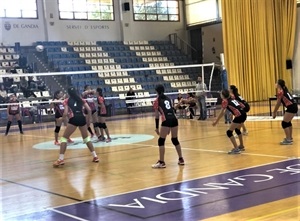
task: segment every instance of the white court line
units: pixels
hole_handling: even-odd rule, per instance
[[[241,154],[244,155],[250,155],[264,157],[280,158],[285,159],[295,159],[299,157],[293,156],[294,157],[284,156],[272,155],[264,154],[260,154],[250,153],[242,152]],[[221,153],[226,153],[227,155],[227,151],[214,150],[204,149],[185,148],[181,148],[182,150],[186,150],[197,151],[204,152]],[[159,147],[154,145],[137,144],[130,144],[133,145],[145,146],[154,147]],[[172,149],[174,149],[174,147],[170,147],[166,146],[165,148]],[[236,154],[239,155],[241,155],[240,154]]]
[[[88,221],[90,220],[83,219],[79,217],[75,216],[72,215],[58,210],[51,208],[47,208],[47,210],[51,210],[52,211],[63,215],[77,220],[84,221]]]
[[[286,159],[275,162],[274,162],[258,165],[253,166],[239,169],[233,170],[215,174],[205,176],[201,177],[193,178],[194,179],[189,179],[182,181],[173,182],[166,184],[149,187],[135,190],[121,193],[115,194],[97,198],[84,200],[85,201],[76,202],[68,204],[66,204],[62,206],[53,207],[52,209],[55,208],[59,208],[67,206],[75,205],[77,204],[84,203],[97,200],[105,199],[111,197],[113,197],[126,194],[133,193],[140,191],[142,191],[156,188],[165,186],[172,185],[180,183],[187,182],[210,177],[231,173],[239,171],[244,170],[255,168],[263,166],[267,166],[276,163],[278,163],[293,160],[291,159]],[[154,170],[150,167],[149,165],[149,169]]]
[[[293,157],[285,156],[272,155],[266,154],[259,154],[244,152],[240,153],[243,155],[257,156],[260,157],[268,157],[277,158],[288,159],[292,159],[299,158],[296,156],[291,156]],[[228,151],[215,150],[207,149],[203,149],[185,148],[180,148],[183,150],[197,151],[204,152],[218,153],[222,153],[227,154]],[[122,145],[133,145],[137,146],[154,147],[158,147],[155,145],[145,144],[133,143],[130,143],[126,144],[119,144]],[[25,135],[25,134],[21,136],[35,137],[52,138],[54,137],[41,136],[29,135]],[[169,146],[165,146],[165,148],[172,149],[174,149],[174,147]],[[239,153],[238,155],[240,155]]]

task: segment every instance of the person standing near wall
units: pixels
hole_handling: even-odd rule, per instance
[[[202,77],[200,75],[197,80],[197,83],[195,89],[196,91],[196,95],[198,99],[200,110],[200,118],[199,116],[198,120],[206,120],[207,116],[206,101],[206,94],[207,88],[206,84],[202,81]]]

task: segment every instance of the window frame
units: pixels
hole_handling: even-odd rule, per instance
[[[132,0],[133,16],[133,21],[138,22],[180,22],[180,1],[178,0],[170,0],[171,1],[176,1],[177,3],[178,14],[172,14],[166,13],[168,14],[163,14],[157,13],[157,7],[156,9],[156,13],[146,13],[148,12],[142,13],[135,13],[135,8],[134,1],[136,0]],[[138,20],[134,17],[137,15],[143,15],[145,16],[145,20]],[[168,16],[168,19],[166,20],[158,20],[159,16]],[[157,17],[158,18],[151,20],[147,20],[147,16],[151,16],[152,15]],[[178,20],[170,20],[170,17],[174,15],[177,16],[178,16]],[[156,1],[156,3],[160,1],[164,1],[168,2],[169,0],[152,0],[155,1]],[[145,4],[145,2],[147,0],[143,0]],[[145,10],[146,12],[146,9]]]
[[[5,16],[0,16],[0,19],[39,19],[38,5],[37,0],[32,0],[35,1],[36,9],[37,10],[33,10],[31,11],[36,11],[36,17],[23,17],[23,11],[29,11],[27,10],[20,9],[20,12],[21,16],[16,17],[6,16],[6,8],[3,8]]]
[[[115,7],[114,0],[111,0],[112,4],[111,6],[112,8],[112,12],[113,19],[109,20],[95,19],[89,19],[89,13],[91,13],[87,10],[84,12],[80,12],[72,10],[68,11],[60,11],[59,8],[59,4],[60,0],[57,0],[57,6],[58,10],[59,20],[70,21],[104,21],[108,22],[111,21],[115,21]],[[73,13],[73,18],[71,19],[65,18],[61,18],[61,12]],[[81,18],[83,19],[77,18],[75,18],[75,14],[77,13],[86,13],[87,18]],[[75,1],[77,0],[72,0],[72,4]],[[100,11],[99,14],[101,18],[101,11]],[[99,3],[101,3],[101,0],[99,0]],[[86,5],[88,9],[88,4],[86,4]],[[84,0],[86,1],[88,0]],[[100,4],[99,5],[100,7]]]

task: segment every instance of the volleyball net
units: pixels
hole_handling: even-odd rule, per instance
[[[156,85],[161,84],[165,87],[165,93],[173,99],[177,97],[179,93],[184,95],[188,93],[193,93],[197,92],[195,89],[197,79],[200,75],[203,81],[202,82],[206,84],[207,90],[210,94],[216,93],[221,90],[221,84],[216,63],[209,63],[207,64],[173,65],[165,64],[151,65],[151,67],[125,68],[114,64],[110,65],[104,65],[101,69],[80,71],[57,72],[37,73],[22,73],[20,70],[13,74],[0,74],[0,83],[4,84],[8,80],[12,82],[11,86],[7,89],[7,95],[14,94],[18,97],[21,108],[29,108],[36,105],[42,111],[41,115],[48,115],[49,105],[52,101],[54,92],[59,90],[66,93],[68,87],[72,86],[76,88],[80,94],[84,91],[84,86],[89,85],[92,89],[101,88],[106,101],[106,105],[110,105],[111,114],[125,113],[129,103],[133,104],[131,108],[144,107],[144,108],[152,106],[152,103],[156,96],[155,89]],[[22,83],[31,79],[32,77],[36,87],[30,90],[33,92],[28,96],[24,91]],[[135,94],[133,97],[128,97],[127,93],[131,87]],[[6,102],[1,102],[0,108],[4,109],[9,104]]]

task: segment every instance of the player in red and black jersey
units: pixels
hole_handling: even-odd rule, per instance
[[[105,121],[105,117],[107,116],[107,112],[105,104],[105,100],[103,95],[102,90],[101,88],[97,88],[96,92],[98,105],[98,122],[97,124],[100,129],[100,136],[97,138],[101,141],[111,142],[110,134]],[[103,130],[104,130],[107,136],[107,139],[105,139]]]
[[[167,135],[171,132],[171,140],[176,149],[179,158],[178,163],[180,165],[184,165],[184,160],[182,156],[181,146],[178,140],[178,121],[175,115],[174,111],[172,107],[171,99],[164,94],[164,85],[157,85],[155,89],[158,96],[153,105],[154,106],[155,116],[156,127],[155,131],[159,136],[158,142],[159,150],[159,159],[157,163],[152,165],[152,168],[165,168],[166,166],[164,159],[165,151],[165,140]],[[161,119],[162,121],[160,131],[159,130],[159,115],[161,115]]]
[[[230,85],[230,88],[229,88],[231,95],[233,99],[238,101],[242,107],[245,112],[248,113],[250,110],[250,106],[248,102],[238,93],[238,88],[234,85]],[[245,135],[249,134],[248,133],[248,132],[244,123],[242,125],[242,130],[243,130],[242,134]]]
[[[86,144],[93,156],[92,162],[100,162],[95,151],[93,145],[89,136],[88,137],[87,124],[89,122],[91,115],[91,110],[85,100],[81,98],[74,87],[70,87],[68,90],[69,98],[64,101],[64,110],[63,117],[69,116],[69,121],[63,135],[61,138],[60,150],[59,159],[53,163],[53,167],[57,167],[64,164],[64,156],[67,146],[68,136],[69,138],[75,131],[78,126],[85,144]],[[83,107],[87,110],[88,116],[87,121],[83,113]]]
[[[273,112],[273,118],[277,118],[276,117],[278,109],[282,103],[286,109],[285,113],[284,114],[282,124],[281,124],[286,136],[283,141],[280,142],[281,145],[290,145],[293,143],[292,132],[292,124],[291,122],[293,118],[297,113],[298,112],[298,108],[297,104],[295,100],[288,90],[288,89],[285,84],[285,80],[279,79],[276,86],[277,88],[277,102]]]
[[[247,115],[240,104],[237,100],[232,99],[228,90],[224,89],[221,93],[222,103],[222,108],[220,113],[217,118],[213,123],[213,126],[215,126],[225,113],[226,109],[231,112],[234,116],[234,118],[229,128],[226,133],[232,143],[234,147],[231,151],[228,152],[228,154],[239,154],[240,152],[245,150],[243,143],[243,138],[240,129],[243,123],[246,121]],[[233,131],[234,129],[235,131],[238,136],[240,143],[240,145],[238,146],[235,139],[234,140]]]
[[[91,120],[93,124],[94,128],[94,130],[97,136],[99,136],[99,134],[97,131],[97,114],[96,105],[94,101],[94,97],[96,93],[96,91],[92,89],[89,85],[85,85],[84,90],[84,92],[82,92],[82,96],[86,101],[91,110],[92,114],[92,118]],[[90,133],[92,138],[94,135],[94,133],[90,127],[90,125],[88,125],[88,130]],[[84,110],[84,113],[87,117],[87,110]]]
[[[54,94],[54,98],[52,104],[51,102],[51,106],[54,110],[55,116],[55,128],[54,133],[55,139],[54,144],[56,145],[60,145],[59,141],[58,140],[59,132],[61,128],[62,122],[64,122],[65,127],[67,124],[67,118],[63,116],[64,111],[64,107],[63,103],[65,98],[65,96],[62,91],[56,91]],[[73,143],[73,142],[69,137],[68,139],[68,143]]]
[[[6,129],[5,136],[7,136],[13,119],[13,117],[15,117],[17,121],[20,133],[23,134],[22,123],[20,113],[20,108],[19,101],[18,101],[16,96],[14,94],[10,96],[9,104],[7,108],[7,112],[8,120]]]

